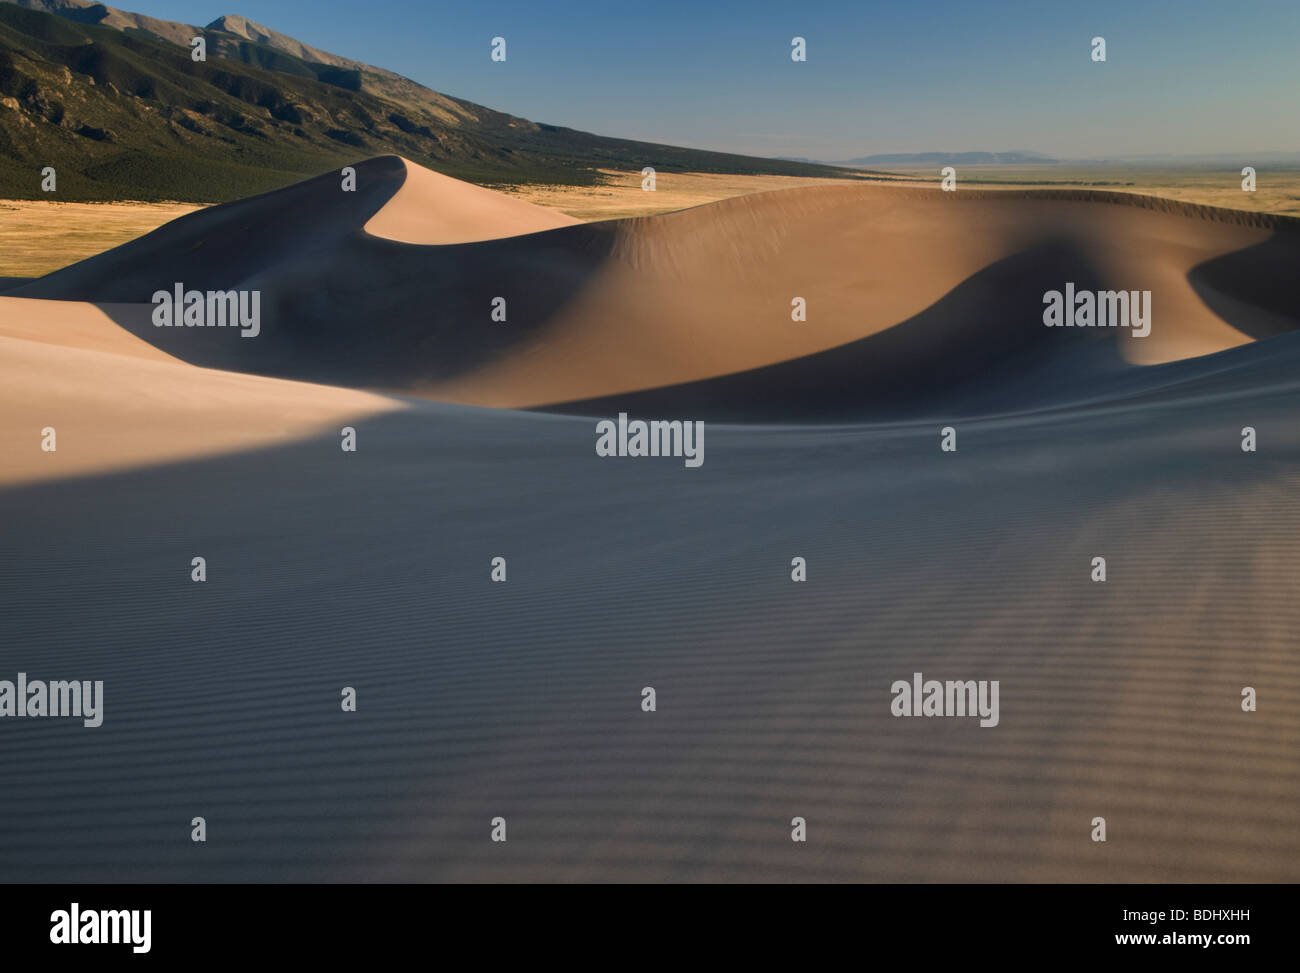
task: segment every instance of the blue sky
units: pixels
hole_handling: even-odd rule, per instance
[[[320,48],[394,70],[437,90],[524,117],[604,134],[759,155],[787,155],[832,160],[884,152],[1028,149],[1067,158],[1163,153],[1300,152],[1300,0],[1148,2],[959,2],[912,0],[903,3],[693,2],[525,2],[398,0],[125,0],[114,5],[167,19],[206,24],[220,15],[238,13]],[[507,38],[507,62],[490,61],[489,42],[497,35]],[[791,62],[790,39],[807,38],[808,62]],[[1090,61],[1090,39],[1106,37],[1107,63]]]

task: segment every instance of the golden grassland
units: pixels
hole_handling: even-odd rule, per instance
[[[585,221],[590,221],[649,215],[679,210],[740,195],[794,187],[824,184],[842,185],[844,180],[770,175],[751,176],[703,173],[657,173],[654,192],[643,190],[641,171],[630,172],[602,169],[603,184],[594,186],[516,185],[495,185],[491,188]]]
[[[1131,192],[1214,206],[1300,217],[1300,169],[1279,170],[1257,167],[1257,189],[1254,193],[1242,191],[1240,168],[1105,166],[1068,165],[958,168],[958,185],[990,189],[1078,188]],[[0,277],[37,277],[136,238],[173,219],[203,207],[197,203],[67,203],[40,201],[0,201]],[[656,214],[687,208],[738,195],[839,181],[785,176],[748,176],[702,173],[657,173],[655,192],[643,191],[640,171],[601,170],[604,184],[594,186],[496,185],[489,187],[586,221]],[[938,185],[939,170],[902,168],[883,174],[875,172],[857,178],[898,185]]]
[[[1150,195],[1185,202],[1247,211],[1300,217],[1300,168],[1272,169],[1256,165],[1256,190],[1250,193],[1242,189],[1241,167],[1090,166],[1060,164],[1031,166],[957,167],[958,187],[969,186],[984,189],[1090,189]],[[888,170],[895,179],[910,185],[933,185],[939,181],[939,168],[921,169],[908,167]]]
[[[174,219],[202,208],[202,204],[117,202],[113,203],[68,203],[48,201],[0,201],[0,277],[34,277],[43,275],[139,237]]]

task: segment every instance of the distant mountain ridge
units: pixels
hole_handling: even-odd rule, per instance
[[[454,177],[482,184],[533,182],[583,185],[600,182],[599,169],[682,171],[852,177],[846,170],[618,139],[535,122],[436,92],[393,72],[324,52],[240,16],[223,16],[204,27],[164,21],[81,0],[0,0],[0,198],[42,198],[40,172],[47,165],[57,169],[59,200],[166,199],[219,202],[278,188],[366,156],[395,154]],[[206,38],[207,61],[192,61],[190,39]]]
[[[390,71],[323,51],[239,15],[222,15],[204,27],[159,19],[86,0],[0,0],[27,9],[53,14],[73,21],[124,30],[139,30],[166,41],[188,47],[192,38],[210,32],[219,32],[284,52],[305,61],[352,69],[365,70],[394,77],[401,77]]]
[[[121,10],[99,3],[93,3],[86,0],[0,0],[28,9],[54,14],[79,23],[98,25],[123,30],[140,30],[173,43],[188,45],[191,38],[199,32],[196,27]]]
[[[465,110],[465,103],[427,88],[392,71],[327,52],[239,15],[222,15],[204,27],[154,18],[86,0],[0,0],[25,9],[52,14],[75,22],[146,34],[160,40],[188,48],[196,35],[206,38],[208,56],[232,60],[284,73],[311,76],[340,87],[362,90],[397,101],[426,107],[447,120],[473,117],[473,112]],[[335,71],[301,70],[303,65],[320,65]],[[290,63],[277,54],[289,55]]]
[[[1026,151],[982,152],[969,151],[956,153],[940,152],[929,152],[873,155],[832,163],[838,166],[902,165],[1012,165],[1055,164],[1061,160]]]

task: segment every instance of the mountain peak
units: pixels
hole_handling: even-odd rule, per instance
[[[225,32],[257,44],[275,49],[307,61],[355,69],[367,67],[358,62],[319,50],[296,39],[237,14],[221,16],[207,25],[205,29]]]
[[[220,16],[207,25],[205,29],[216,30],[221,30],[256,41],[263,41],[267,38],[286,36],[238,14]]]

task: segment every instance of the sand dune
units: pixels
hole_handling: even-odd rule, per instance
[[[538,232],[564,226],[579,225],[581,221],[549,209],[440,174],[403,160],[406,172],[400,187],[394,197],[366,222],[363,230],[371,235],[400,242],[424,245],[447,245],[482,241]]]
[[[1300,347],[1287,335],[1228,379],[1122,406],[959,424],[961,451],[942,455],[934,423],[785,427],[711,425],[704,467],[595,458],[590,420],[424,403],[359,425],[361,451],[344,457],[333,433],[276,448],[0,490],[3,671],[106,680],[106,720],[98,730],[14,720],[0,754],[0,854],[10,881],[129,881],[1296,881],[1300,876],[1297,623]],[[891,718],[889,684],[918,671],[940,678],[1001,680],[1001,724]],[[1251,421],[1267,446],[1254,457],[1239,452],[1237,429]],[[1111,582],[1090,583],[1089,560],[1107,555]],[[489,581],[489,559],[509,557],[509,583]],[[192,555],[208,557],[208,583],[187,580]],[[1260,712],[1240,712],[1241,686],[1259,688]],[[208,819],[207,845],[188,842],[193,814]],[[358,688],[358,713],[339,712],[341,686]],[[788,579],[794,554],[809,558],[808,583]],[[789,841],[792,816],[808,819],[809,843]],[[1093,816],[1108,818],[1108,843],[1088,840]],[[495,815],[509,820],[508,844],[488,840]],[[658,713],[640,712],[641,687],[657,687]]]
[[[180,362],[119,327],[102,309],[78,302],[49,302],[0,297],[0,403],[6,420],[0,424],[0,484],[42,481],[284,444],[398,409],[400,402],[364,392],[206,369]],[[56,450],[42,451],[42,429],[54,428]],[[140,309],[109,308],[118,317]]]
[[[358,192],[339,194],[336,175],[183,218],[135,242],[0,296],[0,522],[0,675],[105,680],[105,723],[98,729],[14,719],[0,753],[0,856],[7,881],[724,880],[1256,882],[1300,880],[1296,578],[1300,577],[1300,329],[1294,283],[1298,236],[1287,222],[1112,196],[815,187],[742,198],[660,217],[548,229],[514,208],[473,223],[476,194],[383,158],[358,165]],[[596,457],[591,419],[456,403],[738,418],[709,425],[705,465]],[[1153,290],[1152,337],[1041,326],[1041,292],[1065,283]],[[151,326],[148,294],[178,281],[192,288],[264,288],[263,334]],[[919,670],[933,678],[1001,681],[1001,722],[893,719],[889,686]],[[414,392],[448,402],[402,401],[337,385]],[[939,450],[938,413],[960,431],[956,454]],[[340,452],[338,426],[358,427],[358,452]],[[58,427],[58,453],[38,450],[44,425]],[[509,557],[509,583],[489,580],[495,555]],[[1241,712],[1241,687],[1259,689],[1259,712]],[[208,581],[188,580],[193,555],[208,558]],[[496,815],[509,820],[509,843],[488,840]],[[794,295],[808,299],[808,323],[789,321]],[[187,840],[197,814],[208,819],[207,844]],[[358,689],[358,712],[340,712],[342,686]],[[1242,426],[1258,429],[1259,452],[1241,452]],[[1108,583],[1089,580],[1095,555],[1108,557]],[[808,820],[808,843],[789,841],[794,815]],[[495,295],[508,295],[508,321],[487,316]],[[808,558],[807,583],[789,580],[794,555]],[[1093,816],[1107,817],[1109,841],[1089,840]],[[643,686],[657,689],[658,712],[640,711]],[[541,232],[466,243],[513,226]]]
[[[1033,396],[1084,396],[1090,375],[1208,354],[1300,326],[1287,280],[1300,255],[1294,221],[1114,194],[918,190],[870,186],[820,186],[758,194],[660,216],[558,228],[546,211],[385,157],[358,165],[358,193],[339,193],[335,174],[178,220],[142,239],[9,292],[15,296],[135,304],[178,281],[198,289],[260,289],[265,323],[255,342],[197,329],[153,329],[128,313],[120,323],[169,353],[196,364],[274,376],[408,393],[452,402],[508,407],[554,406],[748,373],[838,348],[839,371],[860,390],[864,415],[902,388],[921,398],[1002,374]],[[1151,291],[1154,323],[1147,339],[1107,329],[1046,329],[1041,295],[1070,281],[1081,288]],[[752,404],[797,418],[817,383],[756,390],[753,382],[732,382],[693,401],[720,414],[740,415]],[[791,300],[806,299],[808,322],[791,322]],[[490,320],[496,297],[507,299],[507,322]],[[1015,408],[1027,401],[1020,393],[986,407]],[[1250,266],[1249,282],[1233,271],[1238,263]],[[1061,385],[1062,362],[1075,380]]]

